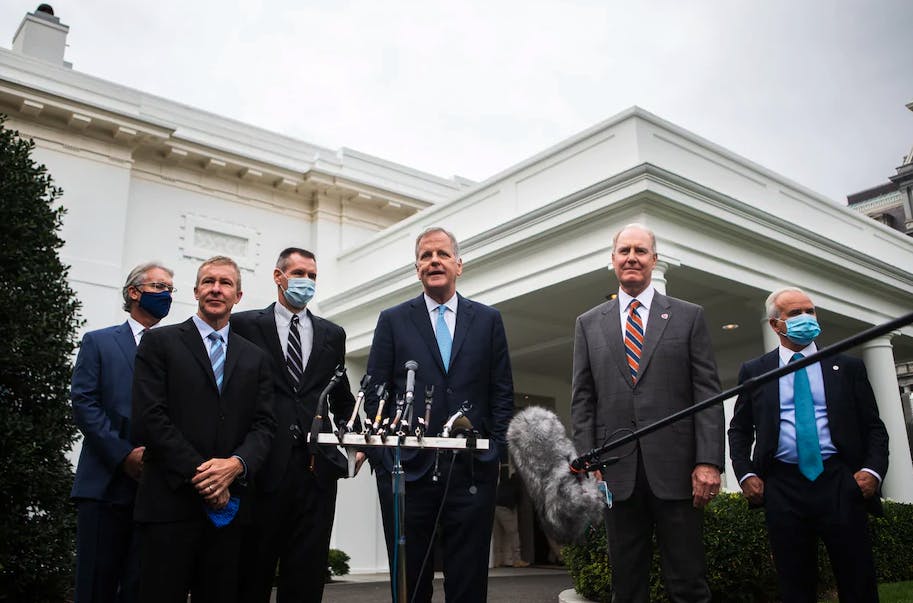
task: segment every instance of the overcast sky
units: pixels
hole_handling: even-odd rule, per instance
[[[60,21],[70,26],[66,57],[79,71],[328,147],[348,147],[435,174],[481,180],[635,104],[842,203],[848,194],[885,182],[913,146],[913,113],[904,107],[913,97],[913,1],[872,1],[562,1],[436,1],[182,0],[132,1],[52,0]],[[23,15],[37,7],[38,0],[5,0],[0,7],[0,45],[8,49]]]

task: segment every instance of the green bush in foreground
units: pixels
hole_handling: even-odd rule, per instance
[[[327,582],[331,581],[333,576],[343,576],[348,574],[350,570],[348,562],[350,560],[350,556],[338,549],[330,549],[328,555]]]
[[[715,600],[755,602],[776,600],[777,590],[776,574],[771,557],[763,513],[749,510],[747,503],[740,494],[722,492],[707,508],[704,515],[704,539],[708,569],[708,581]],[[869,517],[876,569],[879,582],[896,582],[913,579],[913,505],[885,501],[885,515],[880,518]],[[610,600],[611,573],[607,554],[604,528],[601,524],[590,529],[583,544],[564,547],[563,555],[574,582],[575,590],[588,599],[601,602]],[[825,549],[819,545],[819,585],[822,592],[835,591],[835,583]],[[650,596],[653,601],[668,601],[662,586],[658,554],[654,548],[650,585]]]

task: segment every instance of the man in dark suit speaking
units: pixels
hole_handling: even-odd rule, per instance
[[[278,301],[261,310],[254,310],[231,315],[231,325],[235,332],[254,343],[270,357],[272,367],[277,428],[271,451],[254,488],[253,522],[245,528],[242,556],[241,599],[243,603],[269,603],[278,560],[279,574],[277,598],[279,602],[320,603],[324,587],[329,546],[334,518],[338,478],[347,475],[347,459],[335,447],[321,446],[313,457],[305,439],[315,417],[319,395],[333,376],[335,367],[345,363],[345,331],[337,325],[314,315],[307,307],[316,292],[317,264],[314,254],[304,249],[290,247],[280,252],[273,275]],[[330,394],[331,408],[336,421],[348,419],[355,403],[347,377],[343,377]],[[364,453],[358,452],[359,461],[364,459]],[[327,420],[324,431],[332,428]]]
[[[142,472],[144,447],[130,438],[132,407],[131,401],[134,361],[137,345],[145,333],[167,315],[171,306],[173,287],[173,271],[156,263],[146,263],[135,267],[128,276],[122,290],[123,309],[129,313],[126,323],[85,333],[73,371],[71,393],[74,418],[84,437],[71,496],[77,506],[77,561],[75,603],[132,603],[137,600],[139,579],[139,549],[134,527],[133,510],[137,484]]]
[[[881,515],[880,488],[888,467],[888,434],[880,417],[864,365],[859,359],[837,355],[745,392],[738,397],[729,431],[730,451],[733,467],[744,495],[753,506],[763,505],[770,541],[784,602],[813,602],[817,600],[817,540],[820,536],[828,550],[841,601],[878,601],[878,596],[866,510]],[[766,303],[769,326],[779,335],[780,347],[741,366],[740,383],[817,351],[814,341],[820,332],[815,307],[808,295],[795,287],[773,291]]]
[[[395,396],[404,394],[407,377],[405,362],[414,361],[419,365],[415,373],[416,417],[425,415],[422,400],[427,386],[434,387],[428,435],[438,435],[447,419],[467,400],[472,406],[467,416],[482,438],[490,438],[491,448],[483,453],[441,453],[437,463],[435,452],[403,450],[403,464],[406,475],[405,524],[408,599],[426,603],[432,599],[433,562],[429,561],[419,575],[441,505],[440,528],[443,544],[444,585],[447,601],[472,603],[486,601],[488,563],[500,454],[506,451],[505,435],[513,410],[513,386],[507,343],[501,316],[496,310],[456,294],[456,281],[463,271],[456,237],[441,227],[427,229],[416,239],[415,266],[424,291],[419,296],[380,313],[367,366],[373,384],[389,384],[392,400],[385,408],[390,412]],[[395,572],[394,561],[394,503],[391,487],[392,455],[388,448],[372,453],[371,460],[375,469],[391,571]],[[366,416],[373,419],[379,404],[375,395],[366,400]]]
[[[140,599],[143,603],[186,603],[188,591],[196,602],[236,602],[241,526],[248,507],[243,482],[255,475],[266,459],[275,427],[272,409],[272,384],[268,357],[257,347],[229,329],[230,310],[241,299],[241,274],[234,260],[219,255],[204,262],[198,270],[194,294],[198,301],[198,313],[181,324],[160,328],[145,335],[137,352],[133,392],[134,435],[145,444],[144,470],[136,498],[135,517],[141,528],[141,566]]]
[[[571,414],[577,451],[581,453],[718,394],[720,385],[702,307],[661,294],[652,285],[652,271],[657,260],[655,235],[643,225],[634,224],[624,227],[613,239],[612,264],[620,286],[617,298],[593,308],[577,318],[574,345]],[[719,491],[724,460],[724,421],[722,405],[706,410],[649,435],[616,454],[624,458],[601,473],[614,497],[614,507],[605,514],[612,573],[613,602],[647,601],[653,532],[657,536],[666,590],[672,601],[709,601],[702,536],[702,508]]]

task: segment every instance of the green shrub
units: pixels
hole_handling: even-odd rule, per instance
[[[348,574],[350,570],[348,562],[350,560],[350,556],[338,549],[330,549],[328,553],[327,582],[331,581],[333,576],[343,576]]]
[[[749,510],[747,503],[739,493],[721,493],[707,508],[704,515],[704,541],[708,566],[708,580],[714,600],[757,602],[777,600],[777,582],[762,512]],[[913,505],[884,501],[885,515],[881,518],[869,517],[878,582],[895,582],[913,579]],[[604,527],[600,524],[589,529],[584,543],[565,547],[562,553],[571,574],[577,592],[588,599],[601,602],[610,600],[611,573],[607,553]],[[824,546],[819,543],[819,587],[822,592],[835,592],[835,582]],[[655,545],[650,580],[650,601],[667,601],[661,580],[658,554]]]
[[[77,437],[69,406],[71,355],[76,346],[78,303],[67,279],[67,267],[60,262],[58,250],[64,243],[58,235],[64,211],[56,202],[61,193],[43,167],[30,159],[34,144],[4,126],[4,117],[0,115],[0,343],[0,498],[0,601],[62,601],[71,585],[75,551],[75,513],[68,497],[74,475],[66,455]]]

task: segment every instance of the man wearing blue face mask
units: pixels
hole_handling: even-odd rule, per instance
[[[752,506],[763,506],[783,602],[817,602],[817,540],[820,536],[828,551],[841,601],[878,601],[878,595],[866,512],[881,515],[880,487],[888,466],[888,438],[862,361],[838,354],[769,383],[743,392],[738,398],[729,431],[730,451],[733,467],[744,495]],[[817,351],[814,341],[821,331],[811,299],[798,288],[785,288],[773,292],[766,301],[769,324],[781,340],[778,349],[744,364],[739,375],[740,383]]]
[[[279,573],[277,598],[279,602],[320,602],[326,574],[328,551],[335,510],[337,479],[347,474],[347,460],[336,448],[324,447],[313,458],[305,440],[314,418],[320,392],[329,382],[337,365],[344,364],[346,335],[342,328],[313,314],[307,307],[316,291],[317,265],[314,253],[292,246],[281,252],[273,272],[278,301],[265,308],[231,315],[231,326],[235,331],[267,352],[273,364],[274,400],[277,427],[270,454],[256,482],[252,524],[246,529],[242,550],[240,602],[269,602],[278,561]],[[348,379],[344,377],[331,394],[331,408],[335,417],[349,418],[354,404]],[[358,467],[365,455],[359,452]]]
[[[131,602],[136,600],[139,576],[137,539],[133,519],[133,509],[137,483],[142,473],[144,447],[130,439],[132,407],[132,381],[136,349],[144,333],[168,314],[173,294],[173,271],[157,263],[146,263],[136,267],[129,273],[122,291],[123,309],[129,313],[126,323],[85,333],[72,375],[71,396],[74,418],[84,437],[71,496],[77,506],[77,563],[75,602]]]

